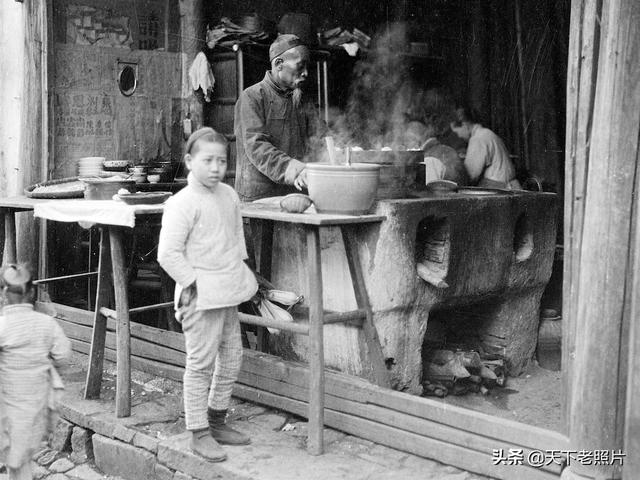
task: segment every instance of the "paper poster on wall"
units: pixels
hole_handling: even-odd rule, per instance
[[[113,97],[96,93],[59,93],[55,94],[55,159],[56,171],[64,171],[67,176],[74,176],[74,162],[79,158],[87,156],[102,156],[110,158],[115,150],[114,139],[114,119],[115,111]]]

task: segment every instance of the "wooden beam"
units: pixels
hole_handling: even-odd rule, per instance
[[[131,378],[131,345],[128,298],[126,286],[128,281],[125,268],[125,261],[123,239],[123,228],[111,226],[109,232],[111,251],[111,261],[117,318],[116,322],[117,346],[117,368],[116,391],[116,417],[129,417],[131,412],[131,400],[130,396]]]
[[[624,443],[626,452],[635,452],[631,455],[626,456],[623,474],[625,480],[631,479],[636,472],[640,472],[640,455],[636,454],[640,451],[640,403],[638,399],[640,395],[640,323],[636,319],[640,319],[640,200],[637,194],[640,190],[640,177],[636,177],[635,200],[633,208],[634,224],[632,235],[632,246],[634,254],[634,263],[630,270],[631,276],[628,283],[630,292],[629,317],[636,320],[631,321],[629,336],[629,344],[628,381],[626,401],[625,424],[625,432]],[[636,163],[640,161],[639,153]]]
[[[173,380],[182,382],[183,378],[184,368],[173,366],[167,364],[132,355],[131,360],[132,367],[144,372]],[[73,350],[82,353],[87,354],[90,348],[90,344],[80,340],[70,339]],[[115,350],[108,348],[105,351],[105,358],[110,361],[115,363],[117,358]]]
[[[542,470],[522,466],[493,465],[492,458],[489,452],[485,454],[431,438],[406,432],[396,428],[381,424],[362,418],[327,409],[326,414],[326,424],[347,433],[354,434],[383,445],[435,460],[470,471],[500,479],[509,480],[516,478],[523,480],[557,480],[558,475]],[[236,384],[234,391],[234,395],[247,400],[281,408],[301,416],[306,416],[307,406],[305,402],[264,391],[249,386]]]
[[[144,325],[133,321],[130,326],[132,338],[137,338],[185,353],[184,338],[182,334]],[[79,309],[59,304],[55,304],[56,316],[67,321],[89,326],[93,326],[93,312]],[[107,331],[116,331],[115,311],[109,309],[104,311],[114,312],[114,316],[107,316]]]
[[[566,433],[572,420],[568,410],[571,401],[571,376],[573,360],[575,353],[575,341],[579,320],[577,316],[577,292],[579,276],[588,164],[595,97],[595,78],[598,67],[601,7],[602,3],[598,0],[587,0],[571,2],[571,21],[568,58],[566,143],[564,215],[564,253],[563,276],[563,319],[562,366],[564,389],[563,414]]]
[[[524,464],[536,469],[537,465],[528,465],[528,455],[534,450],[479,434],[458,429],[439,423],[394,410],[388,407],[356,402],[328,394],[325,396],[326,408],[332,410],[396,428],[403,431],[431,438],[486,454],[495,450],[501,449],[506,452],[513,448],[522,448],[524,455]],[[284,381],[275,381],[271,378],[242,371],[238,379],[238,383],[299,401],[306,401],[308,397],[307,388]],[[561,473],[561,465],[557,463],[552,463],[541,468],[557,475]],[[352,433],[358,436],[362,436],[357,431]]]
[[[363,368],[367,374],[366,376],[378,385],[389,388],[391,387],[390,376],[385,364],[384,357],[375,325],[373,323],[373,315],[366,288],[362,267],[358,253],[358,239],[353,229],[357,227],[342,226],[341,231],[346,253],[346,257],[358,307],[364,310],[366,314],[362,328],[363,350]]]
[[[91,339],[91,348],[89,354],[89,365],[85,385],[84,398],[89,399],[98,398],[100,394],[103,365],[106,330],[107,326],[107,320],[100,312],[100,306],[107,305],[112,297],[111,290],[112,281],[111,268],[111,260],[109,236],[105,233],[103,228],[100,228],[100,236],[98,266],[98,274],[99,272],[96,294],[96,307],[93,319],[93,329]]]
[[[313,455],[318,455],[323,452],[324,402],[325,383],[324,364],[324,325],[323,292],[321,266],[321,256],[319,228],[307,227],[306,232],[306,241],[308,269],[309,335],[308,350],[310,370],[309,381],[309,435],[307,447],[308,452]]]
[[[379,406],[457,429],[526,448],[543,450],[547,449],[566,450],[568,446],[568,439],[559,433],[513,421],[499,418],[464,408],[458,407],[439,401],[379,387],[361,378],[336,372],[326,371],[325,394],[355,402]],[[244,349],[242,371],[250,374],[268,378],[274,383],[281,382],[305,388],[309,385],[308,369],[303,363],[287,361],[265,353]],[[184,343],[182,334],[164,331],[156,328],[132,323],[132,338],[139,338],[148,342],[184,352]],[[92,326],[92,312],[55,304],[58,316],[68,322]],[[107,326],[108,331],[114,331],[115,327],[113,320],[108,319]],[[133,351],[134,357],[139,352]]]
[[[637,163],[640,133],[640,71],[637,60],[640,55],[640,31],[637,26],[640,15],[640,4],[635,0],[622,0],[618,2],[602,2],[602,11],[598,18],[600,39],[597,60],[597,78],[588,85],[594,93],[592,123],[586,126],[589,140],[588,158],[577,158],[576,163],[586,164],[586,183],[579,255],[579,273],[570,279],[575,288],[571,298],[573,321],[580,323],[575,338],[575,357],[572,364],[569,434],[572,448],[592,450],[623,450],[624,424],[630,323],[638,321],[629,314],[629,304],[635,293],[631,291],[633,274],[629,270],[635,255],[631,241],[633,229],[632,212],[636,190],[636,180],[640,172]],[[593,478],[622,478],[621,465],[586,465],[574,461],[568,468],[572,474]],[[574,36],[583,25],[572,23],[571,32]]]
[[[553,449],[560,450],[568,448],[568,440],[565,436],[553,431],[493,416],[465,408],[453,406],[444,402],[379,387],[361,378],[335,372],[326,371],[325,394],[359,403],[375,405],[455,428],[461,430],[532,449]],[[308,368],[302,363],[286,361],[274,356],[245,349],[243,358],[242,371],[270,378],[274,382],[284,382],[305,388],[308,384]]]
[[[184,367],[186,354],[138,339],[131,339],[131,355],[179,367]],[[92,343],[91,328],[86,326],[60,320],[59,322],[68,337],[77,340]],[[115,332],[106,332],[105,337],[104,346],[115,351],[117,343],[117,338]],[[98,372],[101,379],[102,370]],[[98,394],[97,396],[92,398],[99,398]]]

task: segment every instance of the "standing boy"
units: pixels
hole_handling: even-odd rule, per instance
[[[226,415],[233,387],[241,365],[242,351],[237,305],[250,299],[257,292],[257,283],[253,274],[244,262],[247,256],[238,196],[231,187],[223,183],[227,162],[227,142],[224,136],[210,128],[202,128],[191,135],[186,144],[185,164],[189,171],[187,186],[167,202],[164,212],[158,250],[158,262],[176,282],[176,316],[182,324],[186,348],[186,365],[184,377],[184,400],[186,428],[192,432],[191,449],[211,461],[226,460],[226,455],[219,444],[242,445],[250,443],[250,439],[226,425]]]
[[[61,328],[53,317],[34,311],[35,288],[32,279],[31,271],[25,265],[6,265],[0,272],[0,285],[5,302],[0,319],[0,460],[8,466],[10,480],[32,480],[31,457],[52,424],[54,391],[63,386],[55,367],[71,354],[71,344]]]

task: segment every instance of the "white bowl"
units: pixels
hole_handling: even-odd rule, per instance
[[[151,175],[147,175],[147,178],[148,182],[153,183],[158,183],[160,180],[160,175],[158,174],[149,174]]]

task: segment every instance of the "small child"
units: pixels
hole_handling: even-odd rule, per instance
[[[250,443],[249,437],[226,426],[226,416],[233,387],[241,367],[242,347],[237,306],[253,297],[258,288],[255,276],[243,260],[247,258],[239,198],[234,189],[223,182],[227,165],[227,142],[224,136],[210,128],[202,128],[191,135],[186,144],[185,164],[189,171],[188,185],[166,203],[158,247],[158,262],[176,282],[176,317],[182,324],[186,349],[186,365],[183,385],[186,428],[192,432],[191,447],[193,451],[211,461],[223,461],[227,457],[219,444],[244,445]]]
[[[21,480],[32,480],[31,457],[51,425],[51,401],[55,389],[61,388],[61,381],[54,367],[71,354],[70,342],[54,318],[34,311],[35,290],[30,270],[22,265],[9,265],[0,270],[0,279],[5,303],[0,321],[0,411],[4,416],[0,424],[0,458],[8,466],[10,479]]]

